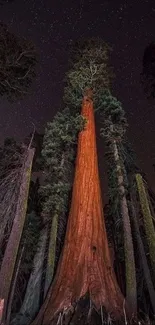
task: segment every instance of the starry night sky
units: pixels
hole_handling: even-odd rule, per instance
[[[142,61],[144,49],[150,42],[155,41],[155,2],[152,0],[90,0],[15,0],[11,3],[7,4],[0,8],[0,20],[8,25],[9,30],[20,36],[33,40],[37,48],[40,55],[40,63],[37,74],[37,79],[33,88],[33,94],[20,102],[13,104],[0,100],[0,135],[1,141],[8,136],[13,136],[19,140],[28,134],[33,130],[32,121],[39,132],[43,131],[47,121],[51,120],[56,112],[60,107],[62,103],[63,85],[63,81],[67,68],[69,45],[78,39],[82,36],[87,37],[97,36],[101,37],[113,47],[113,51],[111,60],[116,76],[113,86],[113,93],[123,104],[128,120],[129,125],[128,135],[130,140],[137,155],[139,164],[147,175],[151,185],[155,190],[155,173],[152,166],[155,161],[155,102],[147,100],[140,83],[140,73],[142,69]],[[103,163],[103,157],[99,163]]]

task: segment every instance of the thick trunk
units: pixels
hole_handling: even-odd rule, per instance
[[[44,228],[41,233],[40,238],[38,245],[37,251],[34,258],[33,266],[33,270],[30,276],[27,287],[23,303],[19,313],[16,317],[12,320],[11,325],[28,325],[32,321],[39,309],[40,299],[41,288],[41,284],[43,268],[43,264],[44,260],[46,243],[47,237],[47,228]]]
[[[141,237],[138,223],[137,218],[135,207],[136,207],[135,196],[136,195],[131,194],[131,199],[132,217],[133,223],[135,230],[135,234],[137,241],[139,251],[141,259],[144,275],[148,290],[152,307],[153,311],[154,315],[155,313],[155,291],[153,285],[149,268],[143,244]]]
[[[151,262],[154,275],[154,279],[155,277],[155,231],[154,227],[151,213],[145,189],[142,177],[140,174],[136,174],[136,179],[139,196],[140,200],[141,208],[143,216],[144,222],[144,226],[147,240],[149,249],[150,260]]]
[[[23,175],[21,184],[20,188],[19,199],[18,199],[16,212],[12,228],[3,259],[0,272],[0,299],[4,299],[4,307],[2,320],[5,325],[7,307],[9,298],[9,294],[11,287],[16,260],[20,241],[24,225],[27,207],[27,203],[29,188],[31,173],[32,164],[34,153],[34,149],[29,149],[27,157],[23,171]]]
[[[124,180],[122,169],[120,163],[119,153],[118,150],[116,141],[114,140],[113,142],[114,158],[116,165],[117,176],[119,192],[120,192],[120,200],[121,212],[123,221],[124,237],[124,246],[125,260],[126,288],[126,300],[130,309],[131,313],[135,314],[137,311],[137,296],[136,275],[134,253],[130,220],[127,202],[125,193]]]
[[[78,301],[88,293],[91,300],[99,310],[103,305],[107,311],[117,318],[122,317],[123,307],[123,297],[118,286],[111,262],[105,226],[103,218],[103,212],[99,180],[97,154],[96,146],[95,127],[93,109],[93,104],[91,100],[85,97],[83,101],[82,110],[83,117],[87,119],[87,124],[84,130],[79,134],[75,176],[73,188],[72,201],[67,228],[65,242],[62,254],[54,281],[48,292],[47,297],[37,317],[32,324],[37,325],[44,324],[42,325],[52,324],[56,315],[61,312],[65,313],[72,308],[72,304]]]

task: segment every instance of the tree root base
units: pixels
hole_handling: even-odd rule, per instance
[[[111,318],[109,314],[108,315],[103,306],[100,310],[97,310],[91,301],[88,295],[86,295],[86,296],[80,299],[77,303],[72,305],[64,311],[60,313],[48,324],[46,325],[101,325],[105,324],[110,325],[114,324],[115,325],[120,325],[124,324],[124,320],[122,321],[116,321]]]

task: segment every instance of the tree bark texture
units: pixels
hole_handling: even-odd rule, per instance
[[[130,198],[131,196],[131,201],[132,217],[135,230],[135,234],[139,251],[141,259],[144,275],[148,290],[152,307],[153,311],[154,315],[155,313],[155,292],[148,264],[145,251],[144,248],[143,241],[142,241],[137,218],[136,207],[137,203],[135,199],[136,195],[131,193]]]
[[[124,246],[125,264],[126,286],[126,300],[131,314],[135,314],[137,311],[137,294],[136,273],[135,264],[134,251],[131,228],[130,219],[127,201],[125,192],[124,179],[122,169],[120,162],[119,154],[117,144],[115,139],[113,142],[114,158],[116,166],[118,184],[118,188],[120,193],[120,202],[122,218],[123,222],[124,238]]]
[[[10,235],[6,248],[0,271],[0,300],[4,298],[4,307],[3,311],[2,322],[5,324],[7,308],[9,299],[9,293],[11,289],[11,284],[13,280],[13,277],[15,266],[17,256],[21,237],[25,221],[27,206],[27,204],[29,189],[31,174],[32,165],[34,153],[34,149],[28,149],[27,156],[23,169],[23,173],[17,205],[15,217],[13,223],[12,229]]]
[[[142,177],[140,174],[136,174],[136,180],[139,196],[142,214],[143,214],[144,226],[147,240],[148,244],[150,259],[154,276],[154,281],[155,279],[155,231],[153,223],[153,221],[151,213],[147,196],[145,189],[145,188]]]
[[[56,249],[57,230],[58,228],[58,216],[59,215],[55,214],[52,219],[52,222],[50,230],[50,236],[49,241],[48,254],[46,270],[45,282],[44,293],[44,297],[46,297],[47,292],[52,281],[53,276],[54,272],[55,259]]]
[[[43,264],[44,260],[45,252],[47,237],[47,228],[45,227],[42,231],[40,235],[39,243],[38,244],[37,251],[34,257],[33,268],[27,286],[26,291],[23,302],[21,308],[19,312],[13,320],[12,319],[11,325],[28,325],[33,319],[37,313],[39,309],[40,300],[41,288],[41,282],[43,270]]]

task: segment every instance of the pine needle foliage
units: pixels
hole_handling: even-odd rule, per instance
[[[110,46],[101,39],[99,38],[93,38],[88,40],[81,40],[75,44],[71,51],[71,67],[69,71],[66,76],[66,86],[64,90],[64,99],[67,105],[71,105],[78,109],[81,105],[82,99],[88,89],[91,89],[93,93],[93,99],[95,100],[98,96],[99,91],[102,89],[107,89],[109,86],[111,81],[112,71],[108,63],[109,53],[111,50]]]
[[[97,109],[95,110],[99,111],[100,116],[102,124],[103,124],[103,128],[101,128],[101,135],[103,135],[107,143],[110,140],[114,139],[118,142],[122,141],[123,138],[126,131],[127,125],[127,121],[126,119],[124,110],[122,106],[121,102],[118,101],[116,97],[112,96],[111,92],[106,90],[102,90],[99,95],[97,105]],[[111,128],[111,125],[113,125],[113,128]]]
[[[65,233],[66,222],[67,222],[66,216],[69,206],[69,200],[72,186],[73,178],[74,163],[76,151],[77,139],[78,132],[84,128],[85,121],[80,114],[73,114],[73,112],[66,107],[62,112],[57,113],[52,122],[48,123],[45,133],[42,153],[44,165],[44,173],[45,177],[43,186],[41,186],[40,190],[43,202],[42,207],[42,213],[45,223],[48,223],[49,227],[49,231],[47,241],[47,258],[46,270],[44,294],[46,295],[49,286],[53,278],[55,268],[59,258]]]
[[[118,220],[115,220],[117,227],[121,225],[120,210],[120,197],[118,189],[118,185],[116,168],[116,164],[113,158],[113,141],[116,141],[119,152],[120,163],[125,177],[125,171],[123,167],[124,159],[122,153],[122,149],[121,151],[123,141],[127,126],[127,122],[125,117],[125,113],[121,103],[117,99],[116,97],[112,96],[110,90],[101,90],[99,98],[98,96],[97,106],[96,110],[99,115],[101,124],[102,126],[100,130],[100,135],[104,138],[106,145],[106,157],[108,168],[109,195],[110,203],[110,214],[114,216],[118,216]],[[125,187],[128,184],[124,184]]]
[[[125,113],[120,102],[108,91],[103,91],[100,96],[98,100],[98,105],[97,109],[99,110],[103,126],[101,129],[101,134],[104,138],[107,145],[109,149],[109,161],[110,169],[113,165],[114,175],[113,174],[114,183],[110,182],[110,192],[116,191],[116,199],[113,194],[113,207],[115,207],[116,211],[120,212],[120,221],[122,225],[123,231],[123,236],[122,240],[124,248],[125,271],[126,277],[126,300],[133,314],[136,313],[137,294],[136,287],[136,273],[134,257],[134,252],[132,234],[127,198],[127,177],[123,158],[120,149],[123,141],[127,126],[127,122],[125,117]],[[115,225],[119,222],[119,220],[115,221]],[[115,214],[115,211],[111,212]],[[118,239],[118,244],[120,241]]]
[[[54,118],[53,122],[48,123],[45,133],[42,153],[44,164],[44,171],[45,179],[44,184],[41,188],[41,192],[43,197],[43,213],[46,215],[50,215],[54,213],[60,214],[65,212],[68,206],[68,196],[72,186],[72,169],[74,162],[76,149],[77,139],[77,135],[79,131],[83,129],[85,122],[81,115],[77,114],[71,114],[72,112],[66,107],[62,112],[58,112]]]

